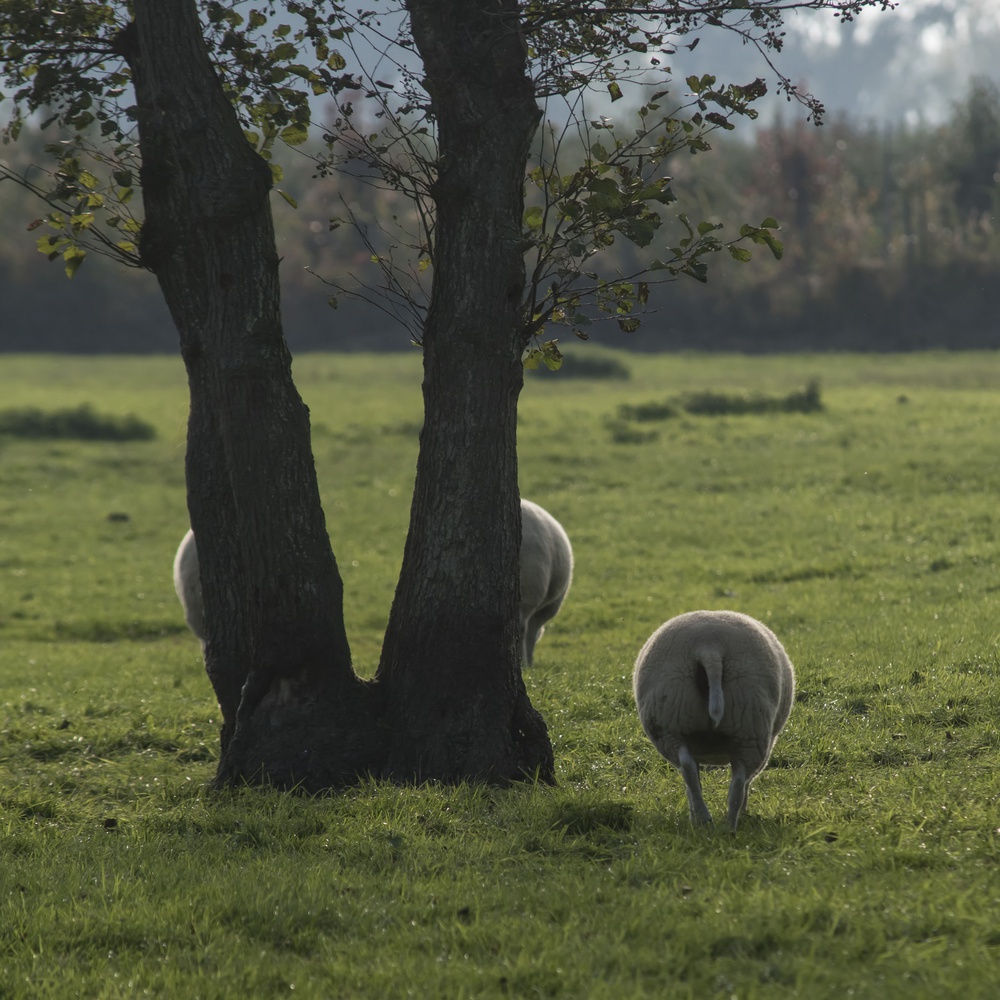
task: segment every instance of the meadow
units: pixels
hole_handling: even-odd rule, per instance
[[[559,517],[574,543],[577,569],[569,599],[540,642],[525,682],[551,730],[557,787],[361,787],[320,799],[256,790],[212,792],[219,717],[196,642],[185,628],[169,575],[174,551],[187,526],[183,472],[187,397],[180,358],[4,357],[0,366],[0,411],[78,409],[149,422],[154,439],[101,441],[0,435],[0,999],[47,997],[570,998],[987,998],[1000,988],[1000,674],[998,662],[1000,356],[990,353],[878,356],[614,356],[632,372],[627,380],[528,373],[519,434],[521,492]],[[735,836],[723,823],[727,772],[708,773],[705,796],[719,824],[709,833],[690,827],[682,782],[642,734],[631,697],[631,669],[642,642],[669,616],[697,608],[733,608],[761,618],[781,637],[798,671],[797,704]],[[305,355],[295,361],[296,379],[313,415],[314,449],[329,529],[346,587],[346,617],[357,671],[373,672],[401,558],[421,416],[419,356]],[[690,392],[784,397],[819,378],[822,411],[693,414],[675,404]]]

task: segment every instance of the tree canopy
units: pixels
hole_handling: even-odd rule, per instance
[[[819,98],[799,90],[780,70],[784,20],[792,11],[825,9],[841,21],[852,21],[865,7],[891,8],[889,0],[675,0],[665,3],[519,3],[519,32],[527,54],[527,70],[548,121],[532,151],[523,241],[531,262],[524,325],[530,336],[562,323],[581,336],[597,314],[611,315],[626,331],[636,328],[651,285],[684,274],[705,281],[710,255],[726,249],[736,261],[749,261],[754,242],[781,254],[774,217],[741,226],[733,239],[723,239],[720,224],[694,219],[678,204],[666,163],[680,152],[706,152],[713,132],[733,129],[741,117],[757,117],[753,105],[771,84],[802,105],[808,118],[821,123],[825,109]],[[205,0],[199,4],[207,46],[250,143],[269,162],[278,191],[294,205],[294,198],[281,188],[282,169],[271,160],[276,144],[286,144],[315,158],[318,176],[342,168],[404,193],[413,211],[384,223],[393,252],[371,254],[383,277],[361,293],[402,321],[416,341],[426,308],[426,291],[418,288],[433,264],[437,125],[404,3],[359,4]],[[74,273],[89,252],[111,253],[128,265],[144,266],[140,248],[141,212],[133,199],[141,178],[130,70],[121,50],[121,33],[131,14],[129,3],[74,0],[53,10],[17,0],[4,0],[0,58],[12,111],[3,127],[3,139],[15,139],[28,121],[54,133],[45,175],[22,179],[52,209],[38,219],[37,248]],[[670,62],[681,46],[694,48],[704,30],[729,31],[760,52],[764,76],[740,83],[723,82],[713,75],[672,80]],[[648,250],[635,274],[623,275],[603,268],[600,251],[620,237]],[[331,225],[353,221],[351,205]]]

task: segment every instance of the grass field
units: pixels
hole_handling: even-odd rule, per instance
[[[179,359],[4,357],[0,363],[0,409],[77,407],[151,422],[158,435],[151,441],[0,440],[0,997],[590,998],[993,998],[1000,987],[1000,675],[998,663],[1000,358],[992,354],[762,358],[617,356],[633,371],[630,380],[571,379],[531,373],[521,401],[521,492],[551,510],[568,529],[577,555],[571,596],[539,645],[526,684],[551,728],[559,786],[508,789],[364,787],[321,800],[257,791],[217,794],[206,789],[217,759],[218,714],[195,641],[185,630],[169,577],[173,552],[187,526],[182,475],[187,393]],[[634,656],[653,628],[680,611],[727,606],[765,620],[782,639],[798,671],[799,699],[736,836],[690,828],[682,784],[641,733],[629,689]],[[295,376],[313,414],[315,451],[327,520],[347,590],[347,622],[358,672],[373,672],[400,562],[420,423],[419,357],[303,356]],[[819,377],[824,411],[633,420],[627,413],[699,390],[784,395]],[[706,779],[708,806],[722,821],[727,774]]]

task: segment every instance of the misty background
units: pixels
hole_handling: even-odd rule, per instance
[[[853,23],[842,25],[828,12],[789,14],[785,50],[774,58],[780,71],[823,101],[828,112],[823,127],[807,124],[804,108],[781,97],[760,54],[722,31],[703,30],[695,49],[680,48],[671,65],[675,81],[711,72],[722,82],[746,83],[762,75],[770,85],[757,122],[741,122],[734,134],[712,139],[713,151],[671,165],[681,209],[693,217],[726,222],[721,236],[772,215],[781,223],[786,258],[777,263],[759,248],[750,264],[737,264],[721,253],[710,261],[707,286],[686,278],[655,288],[639,331],[625,334],[612,321],[589,328],[594,344],[648,351],[687,349],[767,351],[962,349],[1000,347],[1000,61],[1000,0],[904,0],[891,12],[866,11]],[[9,181],[0,185],[0,298],[6,315],[0,327],[0,351],[174,353],[177,338],[153,277],[91,254],[73,279],[35,250],[38,233],[27,229],[43,208]],[[340,296],[338,308],[331,308],[328,281],[379,284],[370,249],[345,226],[331,232],[329,222],[350,205],[377,245],[380,221],[407,211],[395,195],[379,192],[347,173],[315,180],[312,162],[290,151],[282,159],[285,189],[299,202],[296,210],[276,196],[273,205],[282,266],[285,332],[292,350],[410,350],[410,333],[373,305]],[[24,135],[19,143],[0,148],[0,158],[15,167],[44,162],[43,137]],[[616,265],[626,272],[638,258],[621,240],[613,249]],[[570,331],[552,327],[545,335],[572,342]]]

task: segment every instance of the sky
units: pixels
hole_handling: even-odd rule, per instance
[[[857,119],[873,122],[937,123],[947,118],[955,101],[965,96],[972,75],[984,75],[1000,81],[1000,0],[901,0],[893,11],[866,10],[852,24],[842,25],[827,11],[791,13],[787,19],[788,35],[785,50],[777,58],[778,67],[795,82],[801,83],[822,100],[831,114],[846,113]],[[678,76],[710,72],[722,79],[740,83],[764,73],[760,57],[722,32],[703,32],[700,44],[693,53],[679,52],[672,67]],[[771,115],[783,101],[770,104]]]
[[[853,23],[843,24],[829,11],[788,11],[786,47],[776,58],[777,67],[793,81],[818,97],[827,106],[828,116],[847,115],[856,122],[879,125],[899,123],[934,125],[949,118],[954,105],[968,93],[970,76],[986,75],[1000,82],[1000,0],[899,0],[891,11],[864,10]],[[747,83],[761,75],[767,79],[772,96],[757,105],[765,124],[779,114],[788,119],[807,112],[778,96],[776,84],[761,56],[729,32],[708,27],[697,33],[700,42],[693,52],[681,45],[670,61],[674,80],[711,73],[722,82]],[[398,0],[368,0],[365,6],[397,5]],[[594,111],[611,110],[591,106]]]

